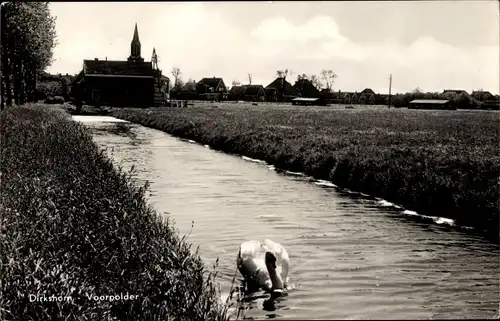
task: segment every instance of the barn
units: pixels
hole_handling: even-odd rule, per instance
[[[427,99],[420,99],[418,100],[412,100],[409,104],[409,109],[444,109],[455,110],[457,107],[453,105],[450,100],[445,100],[433,99],[435,100]]]

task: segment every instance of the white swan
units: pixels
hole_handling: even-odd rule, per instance
[[[242,243],[240,247],[236,262],[240,272],[246,280],[254,283],[264,290],[273,293],[282,293],[287,288],[290,260],[286,249],[280,244],[267,239],[262,243],[253,240]]]

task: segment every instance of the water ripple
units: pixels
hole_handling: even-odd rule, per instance
[[[225,155],[204,146],[173,138],[161,132],[135,125],[116,129],[117,124],[89,121],[85,122],[94,131],[94,138],[100,146],[107,149],[116,164],[121,163],[125,169],[135,166],[134,178],[139,182],[149,181],[151,192],[148,196],[150,203],[161,213],[167,211],[182,235],[190,233],[188,240],[200,247],[200,253],[209,268],[219,258],[219,279],[224,293],[228,294],[235,271],[235,258],[239,244],[245,240],[270,238],[284,244],[290,253],[291,263],[290,281],[293,287],[288,296],[276,303],[276,312],[263,311],[263,296],[250,298],[244,304],[246,317],[256,319],[277,318],[286,319],[410,319],[463,318],[491,318],[499,313],[499,247],[454,227],[454,222],[440,217],[422,216],[389,202],[339,188],[330,182],[315,180],[300,173],[282,172],[260,160]]]

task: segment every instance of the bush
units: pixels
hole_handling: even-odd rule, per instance
[[[83,125],[67,119],[68,115],[58,109],[42,106],[9,108],[0,115],[2,180],[0,239],[1,262],[0,309],[3,320],[216,320],[225,318],[225,309],[219,302],[220,298],[214,280],[216,274],[207,272],[198,253],[192,253],[190,247],[168,221],[163,222],[146,203],[144,196],[145,187],[137,188],[131,182],[130,176],[115,168],[104,152],[100,151]],[[136,300],[100,301],[88,300],[87,295],[114,295],[119,293],[137,295]],[[74,300],[58,302],[30,302],[30,294],[41,296],[70,296]]]

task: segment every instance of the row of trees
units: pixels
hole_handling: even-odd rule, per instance
[[[36,100],[36,93],[37,81],[42,72],[52,63],[53,51],[56,45],[55,18],[51,16],[48,2],[2,2],[0,11],[1,31],[1,109],[6,105],[10,107],[14,101],[17,105]]]

